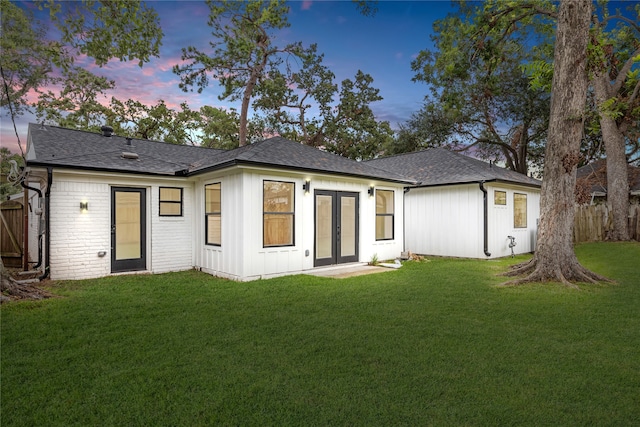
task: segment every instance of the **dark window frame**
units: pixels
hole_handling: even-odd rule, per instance
[[[263,237],[262,242],[263,248],[288,247],[294,247],[296,238],[295,231],[295,216],[296,194],[296,189],[295,182],[287,181],[282,181],[270,179],[265,179],[263,182],[263,191],[262,204],[263,218],[262,225]],[[269,182],[292,185],[292,210],[287,212],[273,212],[264,210],[265,198],[265,184]],[[282,244],[266,245],[265,238],[265,230],[266,232],[265,223],[266,215],[274,215],[291,216],[291,244]]]
[[[184,189],[181,187],[170,187],[160,186],[158,190],[159,202],[159,217],[183,217],[184,213]],[[180,192],[180,201],[170,200],[162,200],[162,189],[179,190]],[[178,204],[180,207],[180,214],[163,214],[162,209],[163,205],[168,205],[166,204],[174,205]]]
[[[392,195],[391,199],[393,206],[393,213],[378,213],[377,204],[377,199],[376,202],[376,219],[375,224],[376,230],[375,228],[376,241],[389,241],[395,239],[395,190],[382,190],[376,189],[376,199],[378,192],[388,192]],[[377,227],[378,221],[378,217],[391,217],[391,238],[378,238],[378,232]]]
[[[205,245],[212,246],[221,247],[222,233],[222,220],[221,216],[222,202],[222,187],[221,182],[216,182],[214,183],[207,184],[204,186],[205,192],[204,206],[205,216]],[[207,187],[216,185],[219,186],[220,202],[220,211],[207,212]],[[209,242],[209,217],[219,217],[220,229],[220,242]]]

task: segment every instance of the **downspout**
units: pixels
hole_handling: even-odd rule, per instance
[[[42,243],[41,241],[42,237],[38,235],[38,262],[31,268],[37,269],[42,263]],[[41,190],[38,188],[32,187],[26,184],[25,185],[26,178],[25,176],[25,179],[21,181],[21,186],[26,189],[34,191],[38,194],[39,198],[40,201],[43,198]],[[27,230],[25,230],[25,235],[27,235]],[[26,255],[28,259],[28,252]],[[27,210],[27,214],[28,216],[28,212]]]
[[[484,186],[484,181],[479,182],[479,187],[483,194],[483,218],[484,250],[484,254],[488,257],[492,256],[488,249],[488,193]]]
[[[48,166],[47,171],[47,188],[45,194],[45,240],[45,262],[43,274],[37,280],[43,280],[47,278],[49,274],[50,266],[50,208],[50,195],[52,183],[52,168]]]

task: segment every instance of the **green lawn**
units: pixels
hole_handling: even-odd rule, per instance
[[[195,271],[149,276],[125,276],[57,284],[54,291],[64,297],[44,301],[8,303],[1,308],[1,426],[174,425],[571,425],[638,426],[640,408],[640,243],[604,243],[579,245],[577,254],[585,266],[616,280],[618,284],[582,285],[579,292],[552,283],[509,288],[495,286],[506,279],[496,275],[524,257],[492,261],[445,259],[409,263],[397,271],[338,280],[304,275],[244,283],[227,282]]]

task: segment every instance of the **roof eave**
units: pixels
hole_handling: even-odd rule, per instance
[[[530,183],[523,183],[514,181],[504,180],[493,178],[495,179],[479,180],[473,180],[457,182],[452,182],[432,184],[423,184],[421,183],[412,187],[413,188],[441,187],[444,186],[467,185],[471,184],[488,183],[503,183],[505,184],[522,186],[540,189],[541,185]]]
[[[177,170],[172,172],[160,173],[162,172],[141,171],[125,169],[110,168],[106,168],[83,166],[63,164],[55,164],[30,160],[27,161],[27,166],[60,169],[71,169],[87,171],[118,173],[124,173],[142,175],[165,176],[184,176],[181,170]]]
[[[229,167],[247,165],[268,168],[275,168],[305,172],[343,176],[362,179],[377,180],[396,183],[406,185],[414,185],[418,183],[416,181],[388,178],[377,176],[338,172],[299,166],[291,166],[279,165],[270,163],[236,159],[224,162],[219,164],[196,170],[187,173],[187,176],[192,176],[224,169]]]

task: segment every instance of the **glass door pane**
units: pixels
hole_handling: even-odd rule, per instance
[[[316,195],[316,247],[315,253],[316,259],[325,258],[333,258],[333,196],[327,195]]]
[[[141,225],[140,221],[141,215],[141,198],[139,192],[115,192],[115,228],[116,232],[115,241],[115,260],[136,259],[141,258]]]
[[[356,197],[341,196],[340,201],[341,206],[340,213],[340,256],[343,257],[352,256],[356,255]]]

